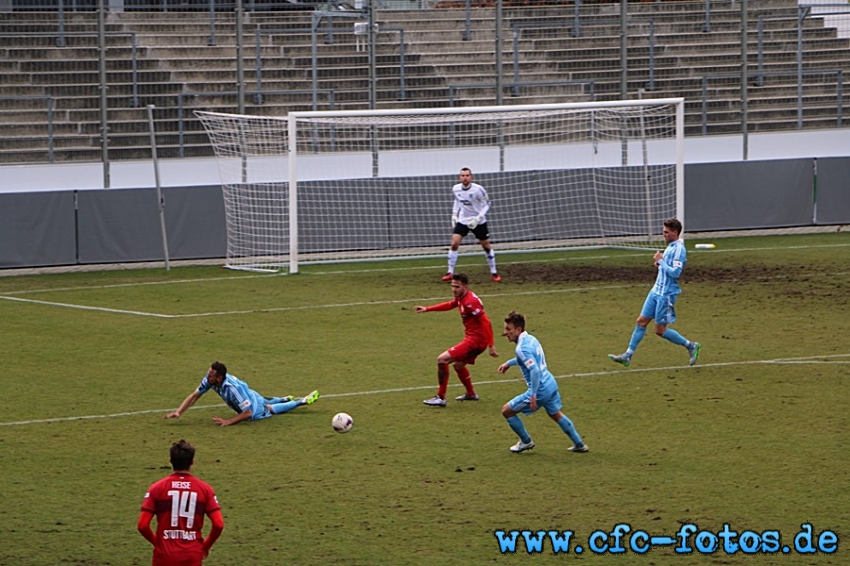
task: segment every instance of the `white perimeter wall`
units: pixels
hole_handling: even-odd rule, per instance
[[[0,166],[0,193],[103,189],[103,166],[99,163],[72,163],[64,164],[13,165]],[[751,134],[748,138],[748,161],[802,158],[850,157],[850,128],[774,134]],[[183,187],[217,185],[223,180],[219,165],[214,158],[184,158],[180,159],[161,159],[159,163],[161,187]],[[739,136],[712,136],[685,138],[685,163],[743,162],[743,137]],[[110,189],[156,187],[153,161],[136,160],[110,163]],[[455,156],[464,162],[424,157],[423,170],[406,174],[455,174],[462,165],[481,172],[491,169],[487,164],[493,156],[478,156],[471,151]],[[312,168],[307,160],[299,171],[298,179],[327,178],[329,170],[348,171],[347,176],[357,169],[329,168],[321,163]],[[587,167],[588,160],[579,155],[576,163],[560,163],[560,168]],[[285,176],[286,160],[281,158],[279,172]],[[383,169],[382,176],[396,174]],[[363,172],[368,176],[370,171],[366,167]]]

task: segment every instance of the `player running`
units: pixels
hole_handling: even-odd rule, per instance
[[[678,219],[670,218],[663,222],[662,234],[667,246],[664,252],[656,251],[654,255],[654,264],[658,271],[656,281],[646,297],[642,310],[637,320],[627,350],[619,355],[608,354],[609,359],[626,367],[630,365],[631,359],[639,344],[645,335],[649,322],[655,318],[655,334],[687,349],[689,356],[689,365],[693,366],[697,362],[701,347],[700,343],[690,341],[674,330],[666,327],[676,320],[674,306],[681,291],[678,281],[687,261],[685,243],[680,237],[682,225]]]
[[[474,364],[476,359],[480,354],[489,349],[489,356],[499,357],[495,348],[491,322],[484,310],[483,304],[477,295],[468,289],[468,277],[464,274],[452,274],[451,283],[454,300],[430,306],[415,306],[414,311],[418,313],[437,311],[446,311],[457,308],[465,328],[465,336],[463,341],[440,354],[437,360],[438,372],[438,391],[435,397],[422,401],[425,405],[445,407],[449,375],[449,364],[453,364],[456,373],[466,390],[465,394],[457,397],[457,401],[474,401],[480,399],[475,391],[467,364]]]
[[[497,372],[504,374],[511,366],[519,366],[528,387],[527,391],[515,397],[503,406],[502,413],[510,427],[519,437],[517,444],[510,447],[511,452],[517,453],[532,449],[535,445],[518,414],[530,415],[542,407],[551,419],[556,422],[563,431],[574,443],[567,451],[580,453],[588,452],[589,448],[582,440],[570,419],[561,411],[562,405],[557,382],[547,366],[542,346],[536,338],[525,331],[526,321],[524,315],[513,310],[504,320],[504,335],[511,342],[516,343],[515,353],[516,357],[500,365]]]
[[[460,183],[454,185],[452,190],[454,198],[452,218],[453,230],[448,258],[448,271],[441,281],[451,281],[458,258],[458,250],[463,238],[472,231],[484,250],[493,281],[500,282],[501,278],[497,272],[495,254],[489,240],[489,231],[486,217],[491,205],[487,192],[481,185],[472,182],[473,176],[470,168],[463,168],[460,172]]]

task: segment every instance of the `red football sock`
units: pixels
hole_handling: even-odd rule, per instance
[[[470,376],[470,372],[465,366],[461,369],[455,369],[458,377],[464,386],[466,390],[466,394],[469,396],[474,396],[475,393],[472,381]]]
[[[441,398],[445,399],[446,395],[449,378],[449,368],[448,364],[438,363],[438,391],[437,395]]]

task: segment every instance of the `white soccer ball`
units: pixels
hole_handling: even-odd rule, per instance
[[[332,420],[332,426],[335,431],[339,433],[345,433],[351,430],[353,426],[353,420],[351,416],[346,413],[342,412],[335,415]]]

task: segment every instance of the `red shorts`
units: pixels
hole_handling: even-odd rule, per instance
[[[463,362],[467,364],[474,364],[477,357],[488,348],[475,343],[468,339],[464,339],[462,342],[448,349],[448,352],[455,361]]]

